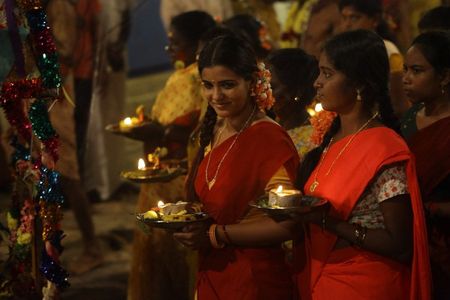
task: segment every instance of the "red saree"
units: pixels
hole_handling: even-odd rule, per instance
[[[330,215],[346,221],[366,187],[382,167],[397,162],[406,161],[407,178],[413,214],[414,250],[412,265],[408,266],[400,264],[388,258],[354,247],[345,248],[333,251],[337,237],[328,231],[323,232],[319,226],[310,225],[304,244],[296,247],[297,280],[302,300],[311,299],[430,299],[430,273],[426,232],[422,206],[413,160],[405,142],[393,131],[383,127],[366,129],[357,135],[335,164],[328,178],[325,174],[349,137],[344,138],[330,147],[318,175],[319,185],[312,195],[327,198],[332,205]],[[313,180],[312,175],[304,187],[307,195]]]
[[[196,190],[203,204],[205,209],[217,224],[230,224],[239,222],[249,210],[248,203],[264,193],[264,189],[270,179],[281,166],[285,167],[290,177],[294,179],[298,162],[298,155],[294,145],[285,131],[278,124],[262,121],[248,128],[242,133],[224,161],[217,176],[215,185],[209,190],[205,180],[206,157],[200,164],[195,184]],[[284,253],[280,245],[269,247],[254,248],[234,247],[227,247],[223,249],[215,249],[207,253],[200,253],[197,287],[198,300],[229,299],[291,299],[294,290],[292,280],[284,261]],[[233,141],[234,137],[230,137],[213,150],[208,173],[213,175],[220,161]]]
[[[408,140],[408,144],[411,150],[414,154],[416,158],[416,164],[417,172],[424,201],[432,193],[436,186],[444,180],[450,173],[450,157],[449,153],[450,147],[450,117],[447,117],[436,122],[429,126],[418,131]]]
[[[423,200],[424,203],[450,203],[450,188],[449,184],[450,180],[450,117],[447,117],[413,133],[407,141],[416,158],[417,172]],[[444,216],[429,215],[428,222],[428,227],[431,267],[432,265],[434,296],[438,299],[450,299],[450,220]],[[414,114],[414,123],[416,114]]]

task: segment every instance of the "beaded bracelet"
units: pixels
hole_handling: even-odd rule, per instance
[[[209,237],[211,244],[213,248],[220,249],[225,247],[225,243],[219,243],[216,237],[216,232],[217,224],[213,224],[209,227],[208,234],[209,232]]]

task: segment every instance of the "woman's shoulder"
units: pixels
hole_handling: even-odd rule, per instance
[[[368,149],[372,152],[383,151],[381,152],[400,151],[407,149],[406,143],[402,137],[394,130],[388,127],[384,126],[379,126],[364,130],[361,139],[362,145]]]
[[[282,126],[272,119],[266,116],[266,117],[259,119],[254,121],[249,128],[251,132],[264,132],[265,134],[278,133],[283,132],[281,133],[286,133],[285,129]]]
[[[251,147],[249,142],[249,147],[254,148],[265,148],[263,149],[286,147],[294,149],[296,151],[293,143],[290,137],[287,133],[284,128],[274,121],[270,120],[263,119],[253,123],[248,129],[247,132],[248,133],[247,137],[251,142]]]

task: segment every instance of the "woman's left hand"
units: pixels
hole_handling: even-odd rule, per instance
[[[210,248],[211,246],[208,234],[209,223],[203,222],[198,222],[196,223],[190,224],[182,228],[181,232],[175,232],[173,235],[174,238],[184,246],[195,250],[204,249]]]
[[[295,212],[290,214],[291,219],[295,221],[297,223],[301,222],[304,223],[312,223],[320,225],[323,221],[324,216],[328,215],[329,210],[331,205],[327,204],[320,207],[312,209],[310,212],[304,213],[295,213]]]

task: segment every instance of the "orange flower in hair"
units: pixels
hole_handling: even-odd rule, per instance
[[[313,128],[313,132],[310,139],[312,143],[313,143],[317,146],[318,146],[322,143],[323,139],[324,136],[329,129],[334,119],[336,118],[337,114],[334,112],[323,110],[319,112],[318,112],[313,116],[310,118],[310,122]]]
[[[256,83],[252,91],[251,95],[256,98],[256,102],[258,106],[261,110],[266,110],[271,108],[274,104],[275,100],[272,94],[272,90],[270,82],[271,80],[271,74],[269,70],[265,68],[265,64],[261,62],[262,63],[258,63],[258,70],[257,74]]]

